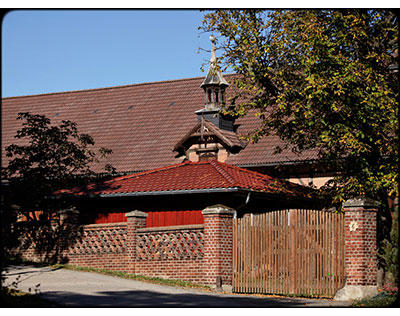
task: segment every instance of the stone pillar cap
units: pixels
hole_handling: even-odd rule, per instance
[[[359,207],[368,208],[376,208],[379,206],[379,202],[376,201],[369,198],[363,197],[359,197],[351,199],[350,199],[344,202],[343,204],[343,208],[361,208]]]
[[[78,211],[75,207],[71,207],[73,208],[63,209],[58,211],[59,214],[70,213],[80,214],[79,213],[79,209]]]
[[[235,210],[231,208],[221,204],[217,204],[217,205],[210,206],[205,208],[202,212],[203,215],[219,214],[223,214],[234,215],[235,211]]]
[[[132,211],[125,214],[125,216],[129,218],[130,217],[147,218],[148,214],[144,212],[137,210],[133,211]]]

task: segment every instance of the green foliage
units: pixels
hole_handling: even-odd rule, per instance
[[[97,155],[92,148],[95,144],[94,140],[90,135],[78,132],[76,123],[63,120],[59,126],[51,124],[51,120],[42,115],[37,115],[27,112],[19,113],[17,119],[22,121],[22,127],[16,134],[17,143],[5,147],[6,155],[10,160],[7,167],[2,170],[2,179],[6,179],[12,189],[9,193],[13,195],[13,199],[20,210],[40,211],[49,209],[52,200],[47,198],[57,189],[66,188],[94,175],[91,169],[92,163],[99,162],[98,157],[102,158],[113,152],[109,149],[100,148]]]
[[[398,306],[398,287],[393,284],[387,284],[383,286],[383,288],[378,290],[379,292],[378,294],[372,297],[368,297],[363,299],[359,299],[355,300],[352,304],[353,307],[391,307]]]
[[[384,291],[382,291],[377,295],[371,298],[367,298],[359,300],[355,300],[352,304],[352,307],[391,307],[395,306],[396,302],[396,294]]]
[[[386,273],[390,272],[390,274],[393,279],[390,281],[397,285],[399,280],[398,275],[398,248],[399,244],[398,243],[399,239],[398,230],[398,207],[396,207],[394,213],[394,218],[390,235],[390,240],[384,240],[383,244],[383,257],[385,264],[385,269]]]
[[[218,10],[204,16],[202,30],[219,34],[223,51],[220,61],[242,75],[236,79],[233,86],[235,93],[229,106],[225,111],[238,115],[254,114],[260,118],[259,125],[248,137],[254,141],[271,134],[277,134],[296,152],[300,153],[310,149],[318,149],[318,156],[327,167],[342,171],[324,189],[334,197],[334,202],[340,203],[351,197],[365,195],[382,201],[383,197],[398,195],[398,166],[399,162],[398,139],[398,72],[394,72],[389,68],[397,63],[398,43],[398,21],[396,15],[388,10],[279,10],[273,11],[251,10]]]

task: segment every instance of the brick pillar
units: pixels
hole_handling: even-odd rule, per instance
[[[345,271],[346,281],[345,286],[336,293],[335,299],[344,300],[358,299],[377,294],[377,248],[376,244],[377,234],[376,228],[377,214],[377,202],[366,198],[349,199],[342,205],[345,213]]]
[[[232,256],[233,234],[233,216],[236,211],[223,205],[215,205],[205,208],[202,212],[204,219],[204,283],[218,288],[221,284],[224,289],[229,291],[231,289],[232,279]]]
[[[79,211],[74,207],[71,208],[62,210],[58,211],[58,212],[60,219],[60,223],[62,224],[67,223],[65,224],[79,225]]]
[[[136,255],[136,246],[137,240],[136,233],[137,229],[146,227],[146,219],[148,215],[147,213],[136,210],[125,214],[127,218],[127,236],[126,241],[127,245],[128,263],[126,269],[128,273],[136,273],[135,269]]]
[[[62,262],[68,262],[69,258],[68,258],[70,250],[79,238],[81,234],[81,229],[79,221],[79,211],[75,207],[71,207],[71,208],[58,211],[59,217],[59,222],[55,221],[51,224],[55,225],[59,225],[58,230],[61,238],[60,239],[57,246],[58,249],[54,249],[59,253],[57,261]]]

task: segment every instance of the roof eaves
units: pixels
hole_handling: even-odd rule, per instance
[[[231,187],[229,188],[216,188],[202,189],[180,190],[157,191],[132,192],[122,193],[116,193],[104,194],[92,195],[92,197],[121,197],[144,196],[167,195],[185,194],[208,193],[215,193],[236,192],[243,189],[242,188],[236,187]]]
[[[314,163],[318,161],[317,159],[308,159],[302,160],[298,159],[300,160],[294,160],[278,161],[280,160],[273,162],[263,162],[247,164],[242,163],[232,164],[233,165],[237,167],[243,168],[256,167],[264,167],[262,166],[268,167],[282,165],[288,165],[305,164],[309,164]]]
[[[202,124],[199,122],[183,137],[182,138],[174,147],[173,151],[178,151],[181,146],[182,148],[182,146],[190,137],[199,127]]]

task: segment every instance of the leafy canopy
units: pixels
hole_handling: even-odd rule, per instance
[[[245,101],[224,110],[242,116],[254,111],[260,119],[260,124],[248,137],[255,141],[274,132],[300,153],[309,149],[317,149],[319,158],[326,164],[342,171],[326,188],[333,192],[337,203],[354,195],[366,195],[376,198],[386,195],[398,195],[398,72],[393,70],[398,52],[398,20],[394,13],[387,10],[286,10],[267,11],[256,10],[219,10],[205,15],[201,30],[220,34],[220,45],[223,50],[220,62],[241,75],[234,83],[236,94],[233,99],[240,97]]]
[[[62,259],[63,253],[76,239],[80,232],[80,228],[70,223],[69,219],[62,219],[59,210],[64,210],[74,206],[74,202],[66,199],[52,199],[53,193],[57,190],[85,183],[93,179],[94,173],[90,167],[100,159],[112,153],[111,149],[100,148],[97,154],[93,147],[95,143],[93,138],[87,134],[78,132],[77,124],[70,121],[62,121],[60,125],[55,125],[45,116],[26,112],[18,114],[17,119],[22,121],[22,128],[16,132],[16,142],[5,148],[6,156],[10,158],[7,168],[2,169],[1,219],[0,228],[0,244],[2,251],[0,255],[0,271],[3,269],[8,257],[15,255],[14,249],[26,249],[34,245],[36,251],[45,262],[56,262]],[[114,170],[111,165],[106,165],[105,169],[109,172]],[[18,221],[21,215],[25,216],[26,221]]]
[[[93,138],[87,134],[78,132],[77,124],[64,119],[59,126],[51,124],[50,119],[42,115],[25,112],[18,114],[17,119],[22,121],[22,128],[18,130],[15,138],[22,140],[17,144],[13,144],[6,147],[6,156],[10,158],[9,164],[3,171],[2,177],[9,181],[10,192],[13,196],[12,200],[21,211],[27,210],[31,211],[42,210],[47,210],[51,201],[48,197],[57,189],[66,188],[92,176],[96,174],[91,170],[92,163],[99,162],[98,157],[103,158],[113,152],[106,148],[100,148],[97,154],[92,148],[95,143]],[[105,165],[106,171],[113,171],[112,165]]]

